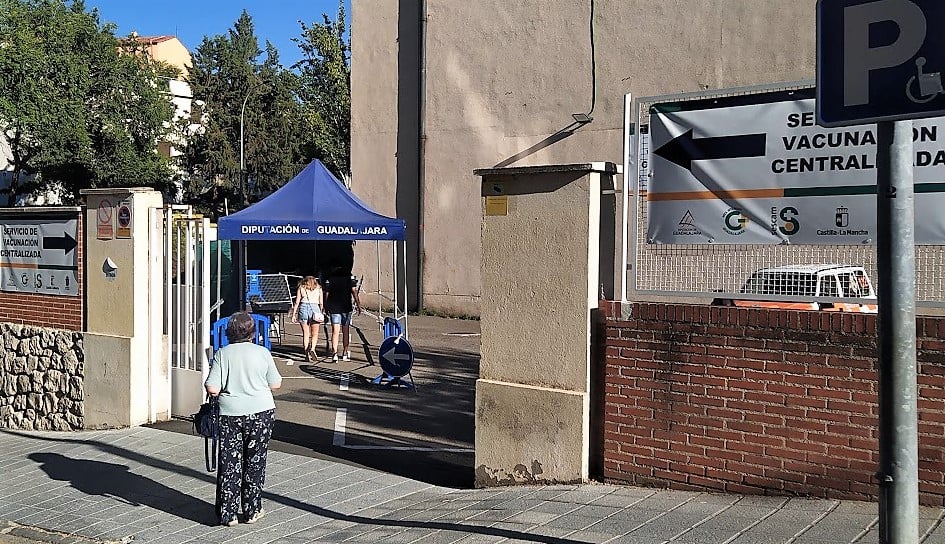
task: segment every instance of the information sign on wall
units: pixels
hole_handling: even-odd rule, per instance
[[[816,125],[814,89],[802,89],[653,105],[650,112],[650,182],[647,193],[648,242],[676,244],[874,244],[876,237],[877,134],[875,124],[830,129]],[[945,147],[945,117],[914,122],[915,206],[915,239],[917,244],[945,244]]]
[[[19,219],[0,219],[0,290],[55,295],[78,295],[77,219]]]

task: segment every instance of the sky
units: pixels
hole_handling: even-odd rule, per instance
[[[245,8],[252,18],[260,49],[264,50],[267,39],[278,49],[281,63],[288,67],[301,58],[298,46],[290,39],[301,35],[300,20],[309,25],[323,22],[322,14],[327,14],[333,21],[338,12],[338,0],[152,0],[144,2],[133,0],[85,0],[86,9],[98,8],[101,22],[110,22],[117,25],[116,36],[123,37],[134,31],[141,36],[174,35],[193,53],[201,42],[204,36],[226,35]],[[350,31],[350,0],[344,0],[348,28]]]

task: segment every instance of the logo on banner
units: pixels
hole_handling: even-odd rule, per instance
[[[723,215],[723,230],[728,234],[736,236],[744,233],[750,220],[743,212],[741,209],[735,208],[729,208]]]
[[[782,234],[788,236],[792,236],[798,233],[800,229],[800,224],[796,217],[800,214],[796,208],[788,206],[780,209],[773,207],[771,209],[771,232],[774,234],[776,230]]]
[[[673,236],[699,236],[703,234],[701,230],[698,229],[694,223],[694,218],[690,210],[687,210],[681,219],[679,220],[677,229],[673,231]]]
[[[850,212],[848,207],[844,206],[838,206],[835,211],[835,224],[836,228],[832,228],[818,229],[816,232],[817,236],[829,237],[848,236],[854,236],[869,237],[870,233],[869,229],[858,228],[855,221],[853,227],[850,226]]]
[[[841,228],[849,226],[849,213],[848,208],[844,207],[837,207],[836,209],[835,222],[836,226]]]

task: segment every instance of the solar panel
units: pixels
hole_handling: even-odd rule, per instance
[[[254,292],[247,297],[254,311],[269,313],[274,312],[286,312],[292,307],[292,297],[288,281],[288,277],[284,274],[257,274],[257,284],[253,290]]]

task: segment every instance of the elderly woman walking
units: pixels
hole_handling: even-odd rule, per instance
[[[238,522],[238,515],[242,513],[245,523],[256,523],[264,514],[261,501],[269,442],[273,431],[275,405],[272,392],[280,387],[282,379],[268,350],[252,342],[256,332],[255,321],[247,312],[238,312],[231,316],[225,330],[229,343],[215,353],[205,385],[207,392],[219,398],[220,416],[220,448],[216,491],[217,511],[222,525],[235,526]]]

